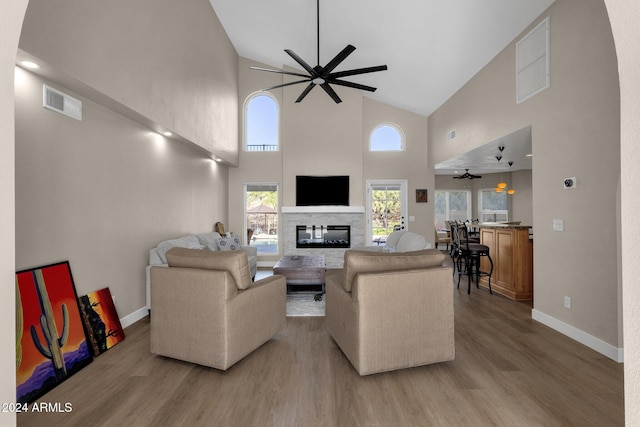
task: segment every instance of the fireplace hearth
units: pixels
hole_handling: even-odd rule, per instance
[[[350,241],[351,227],[348,225],[298,225],[296,227],[296,248],[350,248]]]

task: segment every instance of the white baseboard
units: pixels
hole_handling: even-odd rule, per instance
[[[131,325],[147,316],[149,313],[149,309],[145,306],[126,316],[120,319],[121,327],[125,328]]]
[[[532,309],[532,318],[537,321],[561,333],[619,363],[623,363],[624,359],[623,348],[618,348],[608,343],[581,330],[552,317],[538,310]]]

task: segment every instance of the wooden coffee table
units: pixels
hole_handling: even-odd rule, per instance
[[[324,293],[325,275],[325,259],[323,255],[315,256],[309,256],[293,255],[291,256],[283,256],[276,264],[273,269],[273,273],[285,276],[288,289],[303,285],[320,285],[323,291],[314,298],[319,301]]]

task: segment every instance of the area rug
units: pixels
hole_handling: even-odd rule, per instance
[[[317,295],[317,292],[294,292],[287,294],[286,307],[286,316],[296,317],[301,316],[325,316],[325,303],[324,298],[320,301],[315,301],[313,296]]]

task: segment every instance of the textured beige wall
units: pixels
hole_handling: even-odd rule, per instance
[[[16,84],[17,133],[16,172],[16,269],[69,259],[79,294],[109,285],[121,318],[145,306],[144,268],[148,261],[148,249],[166,238],[213,229],[215,221],[226,221],[228,213],[228,168],[210,160],[210,151],[237,162],[237,55],[207,0],[195,0],[181,3],[145,0],[137,2],[67,2],[55,5],[42,1],[32,1],[27,10],[19,46],[46,64],[46,73],[57,82],[72,83],[82,94],[62,84],[59,88],[84,101],[82,123],[41,108],[41,81],[28,72]],[[146,125],[158,124],[182,135],[182,143],[153,134]],[[103,105],[121,107],[135,122],[113,112]]]
[[[20,42],[21,49],[45,61],[57,69],[131,109],[150,120],[163,126],[233,164],[237,163],[237,61],[228,59],[237,56],[208,0],[194,0],[179,2],[168,0],[102,1],[69,0],[63,3],[38,0],[32,0],[29,5]]]
[[[430,161],[438,162],[532,124],[533,158],[532,191],[534,236],[534,309],[618,348],[623,346],[619,338],[618,281],[616,230],[616,190],[620,168],[619,137],[619,93],[616,56],[606,10],[602,0],[558,0],[533,25],[549,14],[551,30],[551,88],[520,104],[515,104],[515,43],[511,44],[446,103],[429,118]],[[577,176],[579,186],[570,192],[562,188],[563,177]],[[553,218],[564,219],[565,231],[561,233],[552,231]],[[455,127],[458,136],[454,143],[445,143],[445,134]],[[563,296],[572,296],[573,302],[571,310],[563,308]]]
[[[282,194],[283,206],[295,206],[295,175],[350,175],[350,206],[364,206],[362,143],[363,100],[359,91],[346,88],[335,88],[343,102],[337,105],[321,88],[317,87],[300,103],[294,103],[305,85],[295,85],[283,88],[283,100],[282,104],[283,118],[282,128],[283,132],[282,148],[283,152],[283,177]]]
[[[0,19],[0,197],[1,201],[0,206],[0,286],[3,298],[0,298],[0,352],[0,402],[14,402],[16,394],[15,363],[15,245],[14,160],[14,95],[13,97],[15,59],[20,31],[27,4],[27,0],[12,0],[3,3]],[[15,413],[0,412],[0,426],[16,425]]]
[[[145,267],[148,263],[148,250],[162,240],[196,232],[212,231],[214,222],[225,219],[227,214],[228,168],[204,157],[190,146],[161,136],[91,101],[69,92],[83,101],[83,118],[81,122],[42,108],[42,79],[22,69],[16,69],[16,269],[22,269],[69,259],[78,295],[109,286],[121,318],[145,306]]]
[[[637,213],[640,209],[640,194],[637,189],[640,179],[640,171],[637,166],[640,162],[640,151],[637,146],[640,135],[640,99],[637,95],[640,91],[640,75],[637,71],[640,67],[640,36],[637,19],[640,14],[640,3],[634,0],[606,0],[617,50],[621,91],[621,181],[622,243],[623,307],[624,312],[625,390],[625,424],[631,426],[640,425],[640,334],[637,333],[640,320],[640,265],[634,255],[634,249],[640,242],[640,230]]]
[[[511,179],[510,184],[517,191],[510,197],[511,201],[511,207],[510,218],[515,221],[521,221],[522,225],[533,225],[533,205],[532,182],[532,170],[519,170],[511,173]]]

